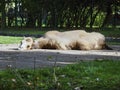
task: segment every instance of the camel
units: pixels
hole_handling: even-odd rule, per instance
[[[67,50],[74,50],[72,49],[81,50],[95,50],[108,49],[112,49],[106,45],[105,40],[105,36],[103,34],[96,32],[87,32],[84,30],[73,30],[71,31],[66,31],[62,32],[56,31],[50,31],[46,32],[43,36],[35,40],[34,41],[31,37],[27,37],[22,40],[20,46],[19,45],[19,50],[23,50],[38,49],[50,49]]]

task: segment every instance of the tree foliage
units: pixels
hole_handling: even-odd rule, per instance
[[[111,22],[111,18],[117,17],[117,19],[120,23],[120,14],[119,16],[120,10],[119,12],[120,6],[120,1],[118,0],[80,0],[1,0],[0,2],[1,7],[5,7],[5,8],[0,8],[2,9],[1,12],[3,13],[5,11],[8,18],[8,22],[7,20],[8,26],[12,26],[12,24],[14,21],[18,23],[16,24],[19,24],[17,20],[20,18],[22,22],[21,21],[20,26],[31,27],[44,27],[42,26],[54,28],[63,27],[68,27],[66,28],[74,27],[78,28],[79,27],[88,27],[86,26],[92,27],[96,25],[100,27],[104,27],[109,23]],[[13,17],[11,19],[9,13],[8,15],[9,8],[2,5],[3,1],[5,1],[8,6],[10,5],[9,2],[15,3],[15,7],[13,7],[14,13],[12,13]],[[13,21],[9,22],[9,20],[10,19]],[[8,9],[8,11],[6,11],[6,8]],[[16,21],[15,19],[16,17]]]

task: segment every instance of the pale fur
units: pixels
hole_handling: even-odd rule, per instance
[[[44,37],[47,38],[54,40],[58,43],[56,44],[59,44],[60,48],[64,50],[73,49],[71,48],[76,48],[77,39],[78,39],[87,35],[87,32],[83,30],[74,30],[72,31],[67,31],[63,32],[55,31],[49,31],[46,33],[45,33]]]
[[[104,35],[101,34],[96,32],[92,32],[90,33],[83,30],[74,30],[72,31],[67,31],[63,32],[55,31],[49,31],[44,34],[44,36],[35,40],[34,41],[35,42],[31,43],[31,47],[34,49],[40,49],[44,48],[49,49],[53,49],[68,50],[74,49],[83,50],[94,50],[103,49],[103,48],[105,44],[105,39]],[[32,41],[34,40],[30,40]]]
[[[31,37],[27,37],[27,39],[25,36],[24,38],[21,42],[18,49],[21,50],[26,50],[27,49],[28,50],[33,49],[33,45],[34,41]]]
[[[105,43],[105,39],[104,35],[100,34],[101,33],[94,32],[90,33],[83,30],[75,30],[73,31],[68,31],[62,32],[54,31],[50,31],[45,34],[44,37],[52,39],[56,41],[61,47],[61,48],[65,50],[69,49],[73,49],[88,50],[95,50],[102,49]]]
[[[105,44],[105,39],[104,35],[101,34],[96,32],[91,32],[93,33],[88,33],[87,36],[81,37],[78,41],[79,49],[84,50],[96,50],[103,49],[103,48]]]

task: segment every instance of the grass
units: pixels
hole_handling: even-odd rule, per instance
[[[10,29],[0,30],[0,33],[7,35],[8,36],[0,36],[0,44],[5,44],[18,43],[24,38],[21,38],[25,35],[32,36],[37,35],[35,36],[40,35],[42,35],[49,30],[45,30],[33,29],[23,29],[25,28],[21,29],[19,28],[17,29]],[[98,31],[106,36],[119,37],[120,35],[120,30],[118,29],[113,29],[115,30],[109,29],[101,30],[103,29],[100,30]],[[117,42],[113,42],[111,43],[107,43],[110,44],[118,44],[119,46],[120,43],[119,42],[115,43]],[[11,34],[14,35],[16,36],[10,36]],[[62,31],[64,30],[59,30]],[[20,35],[22,36],[19,36]]]
[[[11,29],[0,30],[0,33],[7,34],[13,34],[20,35],[18,34],[25,35],[29,35],[27,34],[32,35],[39,35],[43,34],[48,30],[44,30],[34,29],[29,29],[31,28],[27,29],[20,29],[22,28],[14,29],[15,28]]]
[[[37,35],[43,35],[46,31],[45,30],[41,31],[37,29],[32,30],[34,29],[21,29],[23,30],[19,29],[7,29],[5,30],[0,30],[0,33],[4,34],[0,36],[0,44],[9,44],[20,43],[20,42],[23,38],[23,36],[28,35],[32,37],[32,36]],[[11,35],[16,35],[14,36]],[[19,35],[20,35],[20,36],[19,37]]]
[[[0,33],[4,33],[4,34],[16,34],[16,35],[22,34],[22,35],[27,35],[28,33],[29,35],[40,35],[43,34],[49,30],[50,30],[50,29],[43,29],[43,30],[40,30],[40,29],[31,29],[31,28],[15,28],[15,29],[14,28],[9,28],[4,30],[0,30]],[[113,28],[105,28],[105,29],[93,29],[93,31],[97,31],[105,35],[105,36],[120,36],[120,29],[119,28],[113,29]],[[65,29],[58,29],[59,31],[65,31]],[[87,29],[89,31],[89,29]],[[51,29],[52,30],[52,29]]]
[[[120,83],[120,61],[112,60],[99,61],[95,60],[97,61],[90,61],[84,62],[82,60],[79,64],[69,65],[65,67],[46,68],[31,70],[20,70],[9,68],[4,71],[0,71],[0,90],[119,90],[120,86],[119,81]]]
[[[104,30],[98,31],[103,34],[107,37],[120,37],[120,30],[118,29],[116,30]]]
[[[9,44],[20,43],[20,42],[23,38],[24,37],[20,37],[8,36],[0,36],[0,44]]]

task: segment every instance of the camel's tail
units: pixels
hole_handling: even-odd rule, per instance
[[[110,50],[114,50],[106,44],[105,43],[104,49]]]

